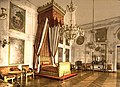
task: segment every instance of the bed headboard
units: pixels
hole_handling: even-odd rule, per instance
[[[59,65],[59,77],[66,75],[71,73],[70,66],[70,62],[60,62]]]
[[[51,64],[51,57],[47,56],[43,56],[41,57],[40,58],[40,65],[42,65],[45,61],[45,63],[49,62],[47,63]]]

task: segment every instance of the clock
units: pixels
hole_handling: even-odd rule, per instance
[[[78,36],[76,40],[76,42],[78,45],[82,45],[84,42],[84,36]]]

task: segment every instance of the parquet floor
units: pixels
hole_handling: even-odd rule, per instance
[[[21,87],[120,87],[120,71],[116,71],[118,72],[116,73],[100,72],[86,71],[81,72],[77,71],[78,75],[75,76],[64,80],[62,81],[60,81],[53,79],[42,77],[38,77],[40,76],[35,77],[35,79],[29,78],[26,84],[25,80],[24,79],[22,83],[20,83],[21,85]]]

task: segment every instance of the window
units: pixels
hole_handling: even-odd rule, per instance
[[[69,62],[69,49],[67,49],[65,50],[66,56],[66,62]]]
[[[58,62],[62,62],[63,58],[63,48],[60,48],[59,46],[58,51]]]
[[[66,38],[66,45],[70,46],[70,44],[68,40]]]
[[[59,39],[59,43],[63,44],[63,37],[60,37]]]

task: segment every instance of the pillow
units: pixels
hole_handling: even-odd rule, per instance
[[[10,68],[10,71],[14,71],[14,68]]]
[[[41,63],[43,64],[41,65],[49,65],[50,64],[49,61],[45,61]]]

